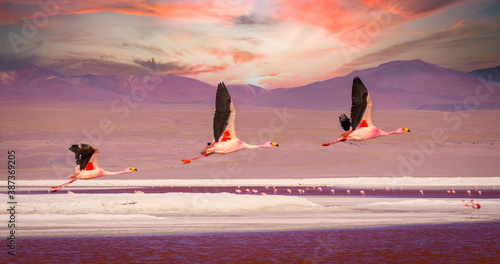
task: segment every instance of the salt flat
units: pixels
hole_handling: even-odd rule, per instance
[[[405,224],[453,223],[461,222],[500,221],[500,199],[481,200],[481,209],[480,216],[476,213],[472,218],[459,199],[392,198],[342,197],[320,196],[315,197],[240,195],[225,193],[209,194],[169,193],[167,194],[88,194],[54,195],[22,195],[18,198],[16,232],[20,237],[45,236],[131,235],[210,232],[283,230],[345,228]],[[7,218],[9,215],[2,213],[1,218]]]

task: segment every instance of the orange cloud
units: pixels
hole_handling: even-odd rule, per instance
[[[398,14],[405,18],[418,17],[425,16],[463,1],[465,0],[450,0],[432,1],[410,0],[405,1],[393,0],[363,0],[364,4],[373,8],[382,8],[394,14]]]
[[[56,1],[44,1],[30,0],[19,3],[19,1],[5,2],[0,5],[0,25],[12,24],[21,22],[22,18],[31,19],[39,13],[54,15],[82,14],[109,11],[107,12],[113,12],[141,16],[155,16],[170,19],[184,19],[191,20],[213,18],[230,20],[229,17],[246,15],[250,12],[253,5],[252,1],[236,2],[223,0],[215,1],[182,1],[174,2],[131,0],[118,1],[110,0],[72,0],[67,3],[60,4]],[[38,3],[53,3],[41,5]]]
[[[461,26],[465,23],[469,21],[470,21],[470,17],[469,19],[464,19],[460,21],[451,27],[453,28],[457,28]]]

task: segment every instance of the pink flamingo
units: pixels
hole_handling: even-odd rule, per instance
[[[359,77],[355,77],[353,80],[352,91],[352,97],[351,116],[350,120],[345,114],[340,115],[339,120],[343,129],[346,131],[335,141],[331,142],[323,143],[323,146],[328,146],[339,142],[348,140],[359,141],[375,138],[381,136],[386,136],[394,134],[402,134],[406,132],[410,132],[409,128],[402,127],[390,132],[386,132],[379,129],[372,124],[371,114],[372,102],[369,93]]]
[[[365,191],[361,190],[360,193],[364,198],[365,195]]]
[[[332,189],[331,191],[334,196],[335,194],[335,190]]]
[[[420,195],[424,195],[424,194],[423,190],[421,190],[419,191]]]
[[[475,210],[477,210],[478,214],[479,219],[480,217],[479,210],[481,207],[482,206],[476,203],[472,200],[472,208],[471,217],[472,219]]]
[[[243,142],[236,137],[235,128],[235,117],[236,113],[233,102],[227,89],[223,82],[218,84],[216,96],[216,104],[215,102],[216,109],[213,121],[214,140],[200,153],[203,155],[190,159],[184,159],[182,160],[184,164],[190,163],[196,159],[216,153],[217,154],[226,154],[238,151],[244,149],[271,148],[280,146],[274,142],[270,142],[260,145],[253,145]]]
[[[465,202],[465,200],[462,200],[462,202],[465,207],[469,207],[468,211],[470,212],[468,213],[471,213],[474,201],[474,200],[469,201],[471,202]]]
[[[471,191],[469,190],[467,190],[468,196],[471,196]]]
[[[73,145],[68,149],[75,153],[75,157],[77,166],[75,168],[75,173],[67,178],[72,178],[72,180],[61,185],[52,187],[50,192],[55,192],[60,190],[66,186],[77,180],[88,180],[104,176],[118,175],[121,174],[130,173],[138,170],[134,167],[130,167],[118,172],[111,172],[104,170],[98,166],[97,162],[97,158],[100,151],[96,148],[90,145],[81,143],[83,144],[77,145]]]

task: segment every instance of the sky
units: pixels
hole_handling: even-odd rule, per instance
[[[98,75],[173,74],[194,78],[215,85],[221,81],[231,84],[253,84],[272,89],[294,87],[345,75],[355,70],[375,67],[388,61],[420,59],[446,68],[466,71],[500,65],[500,1],[488,0],[446,0],[436,1],[414,0],[399,1],[391,0],[311,0],[307,1],[269,0],[194,0],[190,1],[132,0],[0,0],[0,69],[11,70],[33,64],[67,75]]]

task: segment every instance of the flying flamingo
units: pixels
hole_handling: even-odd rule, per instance
[[[328,146],[339,142],[348,140],[361,141],[382,136],[386,136],[394,134],[402,134],[406,132],[410,132],[409,128],[402,127],[390,132],[386,132],[379,129],[372,124],[371,114],[372,102],[369,93],[359,77],[353,78],[352,95],[351,116],[350,120],[345,114],[340,115],[339,120],[342,127],[345,131],[336,141],[325,143],[322,146]]]
[[[183,163],[186,164],[204,156],[208,156],[215,153],[220,154],[225,154],[230,153],[244,149],[271,148],[279,145],[274,142],[270,142],[260,145],[251,145],[243,142],[236,137],[235,128],[235,119],[236,113],[233,102],[227,89],[223,82],[218,84],[216,96],[216,104],[215,102],[216,109],[213,121],[214,140],[200,153],[203,155],[190,159],[182,159]]]
[[[72,178],[72,180],[61,185],[52,187],[51,192],[55,192],[60,190],[64,187],[68,185],[77,180],[88,180],[104,176],[116,175],[120,174],[129,173],[133,171],[137,171],[137,169],[133,167],[130,167],[118,172],[109,172],[104,170],[98,166],[97,162],[97,158],[100,151],[96,148],[90,145],[81,143],[83,144],[77,145],[73,145],[68,149],[74,153],[75,153],[75,157],[77,166],[75,168],[75,173],[67,178]]]

